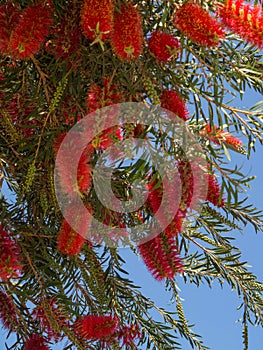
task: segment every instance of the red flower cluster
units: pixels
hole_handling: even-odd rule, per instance
[[[210,202],[214,205],[218,207],[223,207],[225,204],[224,198],[220,198],[220,196],[221,190],[218,182],[217,179],[214,174],[207,174],[208,187],[206,197],[204,199]]]
[[[104,77],[103,79],[102,77],[102,83],[103,87],[100,87],[96,84],[95,83],[90,86],[88,91],[87,104],[88,112],[90,113],[95,111],[98,109],[115,104],[125,101],[123,96],[118,90],[118,86],[114,84],[111,83],[111,79],[107,77],[108,78]]]
[[[104,41],[106,39],[110,37],[113,25],[113,4],[112,0],[85,0],[81,12],[81,25],[84,33],[92,42],[96,40],[100,41]]]
[[[161,103],[161,107],[166,109],[170,111],[183,120],[186,121],[189,115],[186,105],[183,99],[182,98],[176,91],[172,90],[163,90],[161,95],[160,97]]]
[[[201,130],[201,135],[206,137],[207,138],[211,141],[219,145],[222,142],[226,144],[231,146],[236,149],[240,149],[242,146],[242,141],[233,136],[232,134],[224,130],[220,130],[220,128],[216,126],[212,126],[208,123],[202,131]]]
[[[20,250],[16,243],[10,237],[8,233],[4,229],[0,224],[0,278],[3,281],[7,281],[11,278],[18,278],[23,270],[21,263],[22,258],[20,254]]]
[[[123,326],[118,329],[113,335],[112,338],[116,338],[118,340],[122,347],[127,346],[125,347],[132,346],[132,345],[136,339],[140,339],[142,335],[141,336],[141,332],[139,326],[135,324],[136,325]]]
[[[59,234],[57,238],[57,246],[60,251],[64,254],[71,256],[73,256],[79,254],[85,242],[85,238],[84,235],[81,235],[77,232],[73,230],[66,220],[64,220],[60,229]]]
[[[71,149],[72,145],[70,143],[69,148],[70,148],[68,153],[64,150],[64,159],[60,162],[56,161],[56,165],[58,172],[58,176],[60,180],[61,185],[61,189],[65,191],[65,193],[70,193],[72,194],[80,191],[84,193],[88,191],[90,187],[92,178],[91,174],[92,170],[91,166],[89,164],[91,155],[93,150],[94,150],[92,146],[88,145],[82,154],[79,161],[77,172],[77,188],[74,188],[74,182],[73,176],[75,169],[73,169],[73,164],[72,160],[69,155],[73,154]],[[55,141],[53,147],[55,154],[57,154],[60,146],[63,141],[65,134],[60,134]]]
[[[151,34],[151,36],[148,41],[148,46],[149,50],[153,53],[157,61],[165,62],[169,61],[172,57],[176,57],[178,56],[179,48],[179,43],[177,39],[167,32],[163,31],[156,31]]]
[[[243,0],[227,0],[223,6],[218,6],[218,11],[221,18],[223,24],[228,28],[234,32],[238,34],[244,39],[249,42],[261,48],[263,47],[263,33],[262,29],[263,25],[263,14],[261,5],[259,4],[253,7],[249,4],[244,4]]]
[[[45,39],[49,32],[49,28],[52,23],[52,16],[50,7],[47,5],[42,3],[36,6],[32,6],[27,8],[21,12],[20,17],[12,32],[10,39],[8,48],[10,53],[13,58],[18,59],[26,59],[37,52],[40,48]]]
[[[173,238],[170,237],[163,233],[161,233],[156,237],[151,240],[144,243],[138,245],[138,249],[141,256],[148,269],[157,280],[162,280],[165,278],[173,278],[176,273],[181,273],[183,270],[183,265],[177,249],[177,246]]]
[[[224,32],[219,23],[207,12],[197,3],[190,0],[179,8],[176,12],[174,18],[174,23],[175,27],[188,37],[194,42],[206,47],[212,47],[218,45],[219,41],[224,36]]]
[[[19,19],[20,13],[18,10],[18,5],[14,5],[9,1],[4,5],[0,6],[0,54],[5,55],[9,54],[9,43],[11,34],[13,30]]]
[[[78,336],[86,340],[102,340],[113,335],[117,328],[117,319],[111,316],[91,315],[87,315],[78,319],[74,324],[74,330]]]
[[[19,324],[17,318],[14,304],[12,298],[9,296],[4,292],[0,290],[0,319],[4,327],[10,331],[14,331],[14,330]]]
[[[138,58],[142,51],[143,45],[143,35],[142,22],[138,7],[135,7],[131,4],[123,4],[120,10],[116,10],[114,14],[114,20],[112,38],[112,46],[117,56],[122,60],[130,60]]]
[[[50,349],[46,344],[45,339],[41,336],[37,334],[32,334],[30,338],[28,339],[24,345],[23,350],[50,350]]]
[[[62,339],[61,331],[59,332],[55,331],[53,328],[48,316],[45,308],[40,304],[33,310],[32,315],[34,320],[38,320],[40,324],[41,331],[47,333],[48,337],[48,341],[54,339],[57,343],[57,341]],[[67,320],[66,319],[57,305],[55,300],[53,299],[49,299],[45,302],[49,305],[45,306],[48,307],[60,330],[63,326],[67,326],[68,324]]]

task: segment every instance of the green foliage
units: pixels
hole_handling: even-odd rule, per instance
[[[238,98],[242,99],[248,89],[263,94],[262,75],[262,51],[244,41],[233,33],[227,33],[226,38],[215,48],[205,48],[192,42],[173,27],[172,19],[174,11],[182,1],[136,1],[141,9],[145,39],[153,29],[166,29],[180,40],[181,48],[179,57],[166,63],[158,62],[145,46],[139,59],[131,62],[119,61],[107,40],[102,47],[98,43],[93,45],[82,35],[77,49],[64,58],[55,55],[48,47],[48,42],[52,46],[55,39],[51,34],[39,52],[26,60],[14,60],[8,56],[0,56],[0,95],[0,188],[5,183],[9,189],[0,198],[0,224],[8,228],[23,254],[24,274],[18,279],[0,283],[0,289],[12,295],[21,327],[16,330],[17,340],[10,349],[21,349],[28,336],[39,331],[38,323],[32,319],[31,311],[40,299],[44,300],[48,296],[56,299],[70,325],[61,330],[69,344],[63,349],[102,349],[101,341],[79,339],[73,331],[72,325],[77,318],[88,313],[99,314],[114,314],[125,325],[138,324],[142,334],[141,338],[133,341],[126,349],[150,349],[155,350],[181,349],[180,338],[185,338],[194,349],[208,349],[187,319],[175,282],[180,278],[186,283],[194,283],[197,287],[206,282],[211,287],[214,280],[223,285],[225,281],[241,299],[244,350],[248,349],[248,324],[263,326],[263,285],[249,269],[234,241],[233,229],[242,231],[246,225],[251,225],[257,233],[263,229],[262,213],[244,197],[244,191],[253,187],[253,176],[246,176],[241,168],[233,164],[234,154],[249,160],[251,152],[255,151],[257,142],[263,143],[263,101],[248,109],[238,107]],[[203,149],[210,169],[216,173],[221,187],[221,196],[225,198],[226,205],[219,209],[205,201],[199,214],[194,212],[182,231],[176,238],[180,255],[183,260],[184,272],[173,280],[166,279],[167,290],[172,296],[176,311],[170,312],[160,307],[140,291],[140,287],[130,280],[120,250],[97,243],[91,246],[87,242],[79,255],[72,257],[65,256],[57,248],[57,238],[63,218],[57,202],[54,184],[55,151],[54,146],[57,136],[67,132],[77,121],[88,114],[87,97],[90,89],[95,83],[102,89],[105,76],[114,85],[125,101],[142,102],[147,105],[160,104],[160,95],[163,89],[174,89],[180,93],[188,104],[191,117],[187,122],[187,128],[198,140]],[[144,177],[152,166],[148,160],[120,165],[116,171],[112,188],[117,198],[129,199],[131,191],[129,184]],[[58,25],[63,18],[70,22],[67,36],[80,20],[81,0],[54,1],[54,22]],[[223,141],[216,145],[200,134],[207,122],[243,138],[243,146],[237,149]],[[148,126],[147,132],[155,142],[161,144],[164,150],[177,159],[178,150],[171,139]],[[84,196],[84,203],[95,202],[94,212],[102,222],[106,215],[93,190]],[[55,331],[60,329],[51,309],[46,305],[46,315]],[[211,1],[202,1],[202,6],[215,14],[215,4]],[[125,218],[131,226],[139,221],[135,213]],[[110,349],[124,349],[117,341],[104,347]],[[136,245],[127,238],[127,245],[138,255]],[[95,164],[102,152],[97,149],[91,161]],[[31,5],[33,1],[19,1],[23,8]],[[145,210],[144,214],[147,220],[151,215],[150,210]],[[14,118],[12,107],[20,118]],[[128,1],[118,0],[118,5]],[[59,45],[66,45],[68,38]],[[0,1],[2,6],[7,1]]]

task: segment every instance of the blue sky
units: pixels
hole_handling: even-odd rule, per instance
[[[214,350],[242,350],[241,325],[235,321],[243,314],[236,310],[240,302],[235,292],[231,292],[230,287],[226,284],[223,290],[217,283],[211,290],[205,285],[197,288],[193,285],[185,285],[180,276],[177,276],[181,290],[180,296],[184,299],[183,304],[187,318],[191,323],[196,324],[195,331],[203,336],[204,343]],[[121,254],[127,261],[126,269],[130,272],[130,277],[134,280],[136,284],[141,285],[143,292],[157,302],[158,305],[166,307],[173,311],[176,306],[169,303],[169,294],[165,293],[164,289],[164,284],[154,280],[140,259],[126,249],[122,248]],[[259,280],[263,281],[263,232],[256,235],[251,226],[247,226],[242,233],[233,230],[232,234],[236,239],[236,244],[243,252],[243,260],[247,261],[252,267],[252,271],[257,275]],[[245,163],[245,168],[253,175],[257,176],[256,180],[252,182],[253,189],[248,191],[250,202],[259,208],[263,208],[263,177],[262,146],[258,145],[256,153],[252,153],[250,161],[244,158]],[[249,327],[249,349],[254,350],[262,350],[263,338],[263,332],[262,328]],[[258,101],[258,97],[253,94],[248,94],[245,104],[250,106]],[[4,344],[7,333],[0,330],[0,350],[5,350]],[[191,348],[189,344],[183,341],[183,350],[190,350]],[[53,346],[51,350],[62,350],[61,346]],[[231,160],[235,163],[235,157]]]

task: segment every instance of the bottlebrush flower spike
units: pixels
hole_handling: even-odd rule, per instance
[[[113,49],[118,57],[122,60],[127,60],[129,61],[138,58],[142,51],[143,45],[143,33],[141,16],[139,12],[139,8],[134,6],[131,4],[123,4],[120,11],[115,10],[114,15],[114,19],[112,39],[111,41]]]
[[[142,336],[141,330],[137,324],[133,324],[135,325],[124,326],[120,326],[120,327],[115,333],[112,337],[113,338],[117,338],[122,347],[132,346],[136,340],[141,338]]]
[[[12,298],[2,291],[0,291],[0,320],[3,325],[3,327],[9,330],[10,331],[14,331],[17,326],[19,326],[19,323],[17,319],[15,307]]]
[[[39,5],[26,8],[22,13],[20,18],[12,33],[9,44],[9,49],[11,54],[13,58],[18,59],[25,59],[30,58],[30,56],[38,52],[41,46],[49,32],[49,28],[52,23],[52,17],[51,10],[48,4],[41,3]]]
[[[262,29],[263,25],[263,15],[262,8],[260,4],[254,6],[254,7],[249,4],[244,4],[243,0],[227,0],[224,5],[218,5],[218,12],[222,22],[225,26],[242,37],[242,38],[251,43],[261,48],[263,47],[263,33]]]
[[[33,310],[32,315],[34,320],[38,320],[40,324],[41,331],[47,333],[48,337],[48,341],[54,339],[55,342],[62,339],[61,330],[63,326],[68,326],[68,323],[60,308],[58,306],[55,299],[50,299],[49,297],[49,299],[45,301],[45,305],[40,304]],[[50,321],[48,314],[46,310],[48,308],[48,313],[52,313],[52,317],[53,317],[55,321],[57,326],[60,330],[60,331],[54,329],[51,322]]]
[[[4,55],[8,55],[9,51],[9,43],[11,34],[13,30],[19,19],[20,13],[20,12],[17,5],[12,4],[11,2],[8,2],[4,5],[0,6],[0,54]]]
[[[64,220],[60,229],[60,231],[57,240],[57,245],[59,250],[64,254],[71,256],[77,255],[81,250],[85,242],[85,238],[81,235],[73,230],[66,220]]]
[[[118,87],[116,84],[112,84],[110,79],[109,77],[105,77],[103,78],[102,79],[102,83],[103,87],[101,87],[96,84],[95,83],[90,86],[88,91],[87,104],[88,112],[90,113],[95,111],[98,109],[111,105],[119,103],[124,101],[124,98],[122,94],[118,91]]]
[[[26,342],[23,347],[23,350],[50,350],[50,349],[46,344],[45,339],[41,336],[37,334],[32,334],[31,336]]]
[[[179,48],[179,43],[177,39],[167,32],[163,31],[156,31],[151,34],[151,36],[148,40],[148,46],[149,50],[153,53],[157,61],[164,62],[165,62],[169,61],[172,57],[176,57],[178,56]]]
[[[235,137],[229,132],[222,130],[218,127],[216,126],[212,126],[208,123],[202,131],[201,130],[201,135],[207,138],[211,141],[219,145],[222,141],[223,142],[228,145],[229,145],[238,150],[242,147],[242,141]]]
[[[224,32],[219,23],[207,12],[202,8],[199,4],[192,1],[188,1],[188,2],[181,6],[175,13],[174,19],[174,23],[175,27],[179,30],[186,36],[196,43],[206,47],[212,47],[218,45],[219,41],[224,36]]]
[[[152,274],[155,279],[160,281],[166,278],[172,279],[176,273],[181,273],[183,270],[183,266],[182,261],[179,255],[176,244],[173,238],[166,236],[163,232],[156,237],[151,240],[137,246],[141,256],[148,269]]]
[[[220,188],[219,184],[215,175],[213,174],[207,174],[208,187],[206,196],[205,200],[209,201],[209,202],[218,207],[223,207],[225,204],[224,198],[220,198],[221,189]]]
[[[161,103],[161,107],[166,109],[172,112],[177,116],[183,120],[186,121],[189,115],[185,102],[182,98],[176,91],[172,90],[163,90],[161,95],[160,97]]]
[[[16,243],[11,239],[9,235],[0,224],[0,279],[5,282],[12,278],[18,278],[21,274],[23,270],[21,262],[22,258],[20,254],[20,250]]]
[[[103,41],[110,37],[112,31],[113,25],[113,4],[112,0],[85,0],[81,12],[81,24],[84,34],[93,42],[99,41]]]
[[[74,330],[78,336],[86,340],[102,340],[113,335],[117,327],[117,319],[114,317],[107,315],[108,316],[94,315],[87,315],[78,319],[74,324]]]

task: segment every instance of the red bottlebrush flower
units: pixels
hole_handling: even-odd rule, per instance
[[[115,333],[112,338],[113,338],[117,339],[122,347],[132,346],[132,345],[136,340],[141,338],[142,336],[141,330],[137,324],[133,324],[135,325],[124,326],[120,326],[120,327]]]
[[[208,187],[206,197],[204,199],[210,202],[214,205],[218,207],[223,207],[225,204],[224,198],[220,198],[220,196],[221,190],[218,182],[217,179],[214,174],[207,174]]]
[[[161,103],[161,107],[166,109],[170,111],[180,118],[185,121],[187,120],[189,114],[185,103],[181,96],[175,91],[171,90],[163,90],[161,95],[160,97]]]
[[[172,57],[176,57],[178,56],[179,48],[179,43],[177,39],[167,32],[161,31],[156,31],[151,34],[151,36],[148,40],[148,46],[149,50],[153,53],[157,61],[165,62],[169,61]]]
[[[172,279],[176,273],[181,273],[183,270],[183,266],[182,261],[179,255],[176,244],[173,238],[166,236],[163,232],[153,239],[142,244],[138,245],[139,252],[142,257],[144,262],[151,273],[156,280],[163,280],[164,278],[168,278]]]
[[[8,2],[4,5],[0,6],[0,53],[4,55],[7,55],[9,51],[9,42],[11,34],[13,30],[19,19],[20,11],[19,13],[18,6],[11,3],[12,2]]]
[[[78,336],[86,340],[102,340],[113,335],[117,327],[117,320],[115,317],[109,316],[91,315],[87,315],[77,319],[74,325],[74,330]]]
[[[64,148],[64,156],[63,162],[56,162],[56,167],[58,171],[58,175],[62,190],[63,191],[72,194],[79,191],[83,192],[87,192],[89,189],[91,184],[92,176],[91,174],[92,172],[91,166],[89,165],[91,153],[92,155],[93,146],[88,145],[82,154],[79,161],[77,172],[77,179],[76,188],[74,188],[74,182],[72,177],[74,172],[72,161],[68,155],[72,154],[72,149],[70,149],[68,154]],[[54,142],[53,148],[56,155],[58,152],[61,144],[65,136],[65,133],[61,133],[63,134],[58,135]],[[72,148],[72,145],[68,146]]]
[[[118,86],[114,84],[111,84],[111,79],[107,77],[102,78],[102,83],[103,87],[102,88],[97,85],[98,84],[93,84],[89,87],[87,100],[87,104],[88,112],[90,113],[95,111],[98,109],[108,106],[112,105],[117,104],[124,101],[124,97],[123,96],[118,90]]]
[[[0,291],[0,320],[4,327],[10,331],[14,331],[17,326],[19,326],[19,323],[17,319],[15,307],[12,298],[2,291]]]
[[[207,12],[202,8],[199,4],[192,1],[188,1],[177,10],[174,17],[174,23],[175,27],[188,37],[194,42],[199,44],[203,46],[212,47],[218,45],[219,41],[224,36],[224,32],[219,23]]]
[[[81,24],[84,34],[92,41],[103,41],[110,37],[113,26],[113,0],[85,0],[81,12]]]
[[[37,334],[32,334],[31,336],[26,342],[23,347],[23,350],[50,350],[50,349],[46,344],[46,343],[45,339],[41,336]]]
[[[21,263],[22,257],[21,259],[20,250],[16,243],[11,239],[9,235],[0,224],[0,278],[3,281],[7,281],[12,278],[18,278],[21,274],[23,270]]]
[[[60,231],[57,240],[57,245],[59,250],[64,254],[71,256],[77,255],[81,250],[85,242],[85,237],[74,231],[71,226],[70,226],[66,220],[64,220],[60,229]]]
[[[261,48],[263,47],[263,34],[262,30],[263,24],[263,17],[262,8],[260,4],[253,7],[249,4],[244,4],[243,0],[227,0],[223,6],[222,5],[218,6],[218,12],[222,22],[225,26],[242,37],[242,38],[251,43]]]
[[[224,130],[220,130],[220,128],[216,126],[213,126],[213,127],[209,124],[208,123],[202,131],[201,130],[201,135],[207,138],[211,141],[219,145],[222,142],[238,150],[242,147],[242,141],[233,136],[232,134]]]
[[[26,59],[37,52],[40,48],[45,39],[49,32],[49,28],[52,23],[52,16],[50,6],[43,4],[38,5],[29,7],[22,11],[21,16],[19,20],[12,33],[9,44],[9,49],[11,54],[13,58],[18,59]]]
[[[142,52],[143,44],[143,35],[142,22],[138,7],[135,7],[131,4],[123,4],[120,11],[115,10],[114,17],[114,21],[112,39],[111,41],[113,49],[118,57],[122,60],[128,60],[137,59]]]
[[[56,323],[58,328],[60,329],[64,326],[68,326],[68,322],[63,314],[61,310],[57,305],[55,300],[53,299],[49,299],[45,301],[45,307],[40,304],[33,310],[32,315],[34,320],[38,320],[40,323],[40,327],[42,331],[42,332],[46,332],[48,336],[48,340],[52,340],[53,338],[57,343],[57,341],[62,339],[61,331],[59,332],[53,329],[52,325],[47,314],[46,308],[48,308],[50,313],[52,313],[52,315]]]
[[[186,211],[184,210],[179,209],[176,214],[171,223],[165,228],[164,232],[167,237],[171,237],[172,238],[179,234],[182,230],[183,226],[183,222],[186,216]]]

